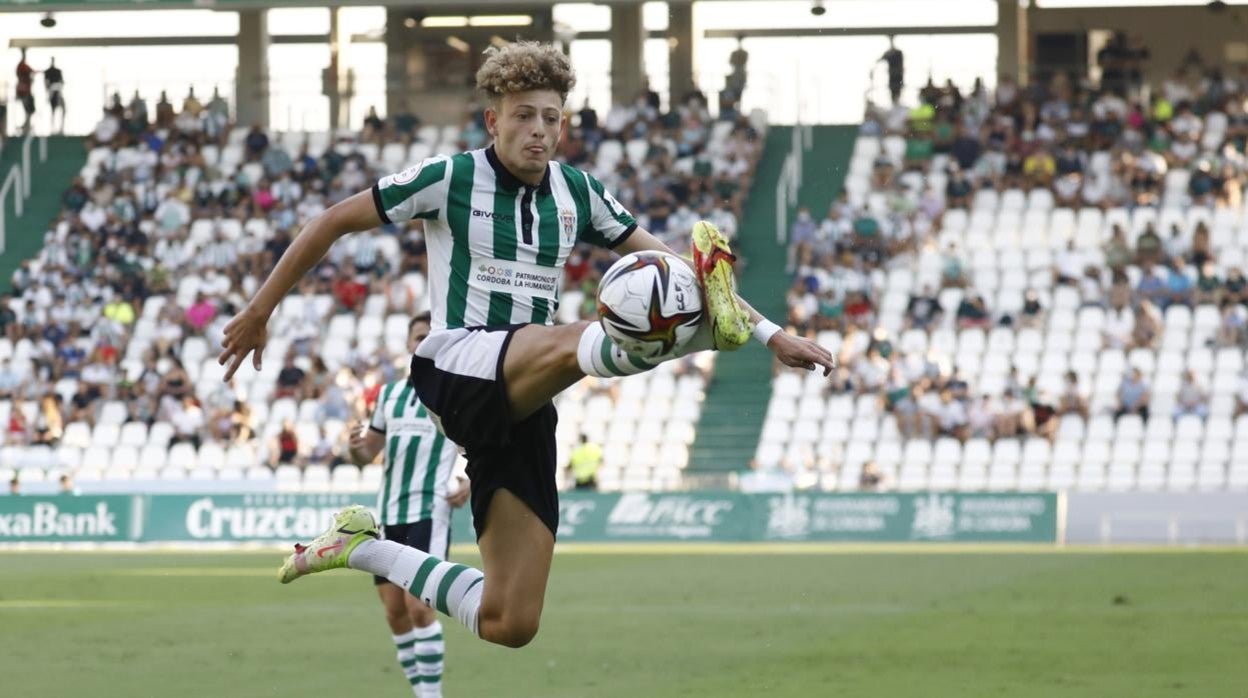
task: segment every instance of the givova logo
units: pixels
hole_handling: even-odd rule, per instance
[[[21,512],[0,515],[0,538],[58,538],[109,537],[118,535],[116,517],[105,502],[98,502],[93,511],[73,513],[62,512],[56,504],[49,502],[36,502],[29,513]]]

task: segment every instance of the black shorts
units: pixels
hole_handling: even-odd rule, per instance
[[[444,560],[448,558],[450,539],[450,524],[446,522],[436,526],[433,519],[426,519],[412,523],[383,526],[382,539],[394,541],[406,546],[425,552]],[[374,575],[374,585],[389,583],[387,578]]]
[[[557,410],[549,402],[523,420],[513,423],[503,375],[503,360],[512,336],[523,324],[439,330],[427,337],[412,360],[410,380],[425,407],[435,416],[445,436],[464,449],[471,486],[471,503],[476,533],[480,539],[494,492],[504,488],[525,503],[553,533],[558,533],[558,495],[556,483],[556,440]]]

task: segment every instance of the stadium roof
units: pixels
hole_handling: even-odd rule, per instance
[[[0,12],[133,10],[212,9],[230,11],[244,9],[259,9],[293,7],[332,7],[356,5],[365,6],[389,5],[394,6],[412,6],[411,1],[395,0],[290,0],[69,0],[0,0]],[[475,8],[502,7],[524,7],[531,8],[554,4],[554,0],[471,0],[470,4]],[[424,0],[418,5],[422,9],[454,8],[462,9],[466,3],[462,0]],[[639,3],[644,0],[595,0],[601,4],[620,4]]]

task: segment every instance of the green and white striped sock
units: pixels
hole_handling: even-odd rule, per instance
[[[670,354],[653,359],[644,359],[627,354],[610,339],[598,322],[591,322],[582,333],[578,347],[578,363],[582,371],[587,375],[606,378],[634,375],[652,369],[660,363],[685,356],[698,351],[714,349],[713,334],[708,321],[704,320],[687,343]]]
[[[440,622],[436,621],[430,625],[422,628],[415,628],[412,632],[416,637],[414,658],[417,676],[408,676],[419,698],[442,698],[441,681],[444,665],[445,643],[443,636],[443,629]]]
[[[588,324],[581,337],[578,347],[578,363],[582,371],[588,375],[606,378],[633,375],[652,369],[657,363],[629,355],[617,346],[606,334],[598,322]]]
[[[436,610],[455,618],[479,638],[478,616],[484,583],[484,574],[475,568],[443,561],[424,552],[400,544],[394,541],[376,540],[364,540],[352,551],[348,559],[348,567],[381,576],[406,590]]]
[[[420,676],[416,656],[417,652],[416,647],[417,638],[416,631],[414,630],[403,634],[392,636],[397,650],[397,658],[406,678],[412,686],[414,695],[420,696]]]

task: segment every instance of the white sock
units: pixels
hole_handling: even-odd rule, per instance
[[[655,364],[630,355],[619,348],[606,334],[599,323],[595,322],[589,324],[583,332],[578,345],[578,363],[582,371],[588,375],[606,378],[633,375],[652,369]]]
[[[686,344],[670,354],[653,359],[643,359],[628,354],[618,347],[607,335],[599,323],[595,322],[589,324],[583,332],[578,345],[578,363],[582,371],[588,375],[607,378],[634,375],[652,369],[658,364],[668,360],[679,358],[698,351],[711,350],[714,346],[710,323],[704,320],[699,325],[695,334]]]
[[[416,638],[414,649],[415,665],[417,672],[416,680],[413,685],[419,698],[441,698],[441,680],[444,668],[445,644],[442,625],[436,619],[431,625],[420,628],[415,628],[412,632]]]
[[[485,578],[481,571],[464,565],[446,562],[421,551],[400,544],[394,541],[376,540],[364,540],[352,551],[348,559],[348,567],[387,578],[391,582],[403,588],[436,610],[456,618],[475,635],[479,637],[478,614]]]
[[[415,630],[403,634],[392,636],[397,650],[397,658],[406,678],[412,687],[414,695],[420,696],[421,687],[419,670],[416,657],[417,652],[415,647],[417,639]]]

